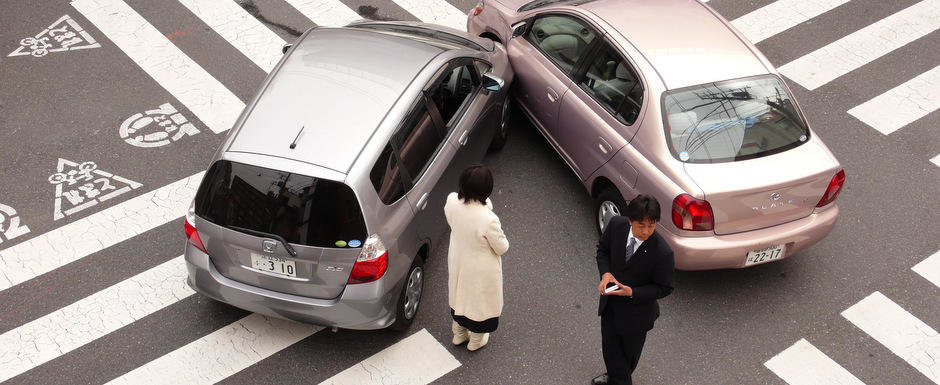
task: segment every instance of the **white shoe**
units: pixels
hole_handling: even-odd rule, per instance
[[[480,349],[488,343],[489,333],[479,333],[469,332],[469,342],[466,348],[470,351],[474,351]]]
[[[459,345],[464,343],[469,340],[469,333],[468,329],[461,326],[454,320],[452,323],[452,330],[454,335],[452,341],[453,345]]]

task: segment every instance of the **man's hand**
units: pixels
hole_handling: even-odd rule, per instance
[[[603,295],[632,296],[632,288],[621,284],[616,280],[612,274],[608,272],[603,275],[599,284],[598,288],[599,294]],[[605,293],[605,288],[611,283],[615,284],[620,288],[616,290],[609,293]]]

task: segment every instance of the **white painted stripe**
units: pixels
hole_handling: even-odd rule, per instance
[[[940,384],[940,335],[933,329],[879,292],[876,291],[864,299],[842,312],[843,316],[934,382]]]
[[[321,327],[274,318],[266,317],[255,313],[246,317],[131,371],[109,382],[109,384],[213,384],[317,332]]]
[[[467,15],[446,1],[444,0],[395,0],[393,1],[411,14],[423,22],[439,24],[466,32]]]
[[[229,130],[245,106],[242,101],[180,50],[162,34],[122,0],[76,0],[70,3],[159,84],[190,110],[213,132],[218,133]]]
[[[938,155],[931,159],[930,161],[939,167],[940,167],[940,154],[938,154]]]
[[[732,25],[744,34],[749,40],[755,44],[813,18],[849,1],[850,0],[778,0],[731,21]]]
[[[419,385],[427,384],[455,369],[461,365],[426,329],[422,329],[416,333],[379,352],[321,383],[321,385],[394,384],[410,384]]]
[[[0,382],[4,381],[67,353],[132,323],[169,305],[188,297],[195,292],[185,284],[187,272],[183,257],[179,256],[166,262],[33,321],[0,335],[0,345],[4,348],[0,353]]]
[[[281,49],[286,42],[232,0],[178,0],[187,8],[243,54],[266,72],[270,72],[282,56]]]
[[[932,283],[940,288],[940,251],[934,252],[934,254],[912,267],[912,270],[919,274]]]
[[[940,108],[940,65],[872,99],[849,110],[847,112],[886,136],[910,123]]]
[[[864,383],[806,340],[801,339],[793,345],[764,363],[765,366],[790,385],[864,385]]]
[[[319,26],[329,27],[342,26],[363,18],[357,13],[338,0],[285,0],[292,6],[312,21]]]
[[[146,193],[0,251],[0,291],[4,290],[78,260],[98,251],[119,243],[185,215],[201,180],[204,172],[199,173]]]
[[[815,89],[831,81],[940,28],[940,0],[924,0],[879,21],[780,67],[780,72],[809,90]]]

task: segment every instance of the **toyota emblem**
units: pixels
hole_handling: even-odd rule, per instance
[[[770,197],[773,201],[777,201],[781,199],[781,194],[776,192],[770,195]]]

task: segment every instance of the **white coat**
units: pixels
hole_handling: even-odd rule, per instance
[[[447,198],[444,208],[446,219],[451,229],[448,256],[448,274],[449,304],[455,315],[467,317],[472,320],[481,322],[491,318],[500,316],[503,305],[503,284],[501,264],[501,255],[508,250],[509,244],[501,228],[499,219],[492,210],[492,202],[487,198],[487,204],[483,205],[475,201],[465,203],[457,197],[458,193],[450,193]]]

